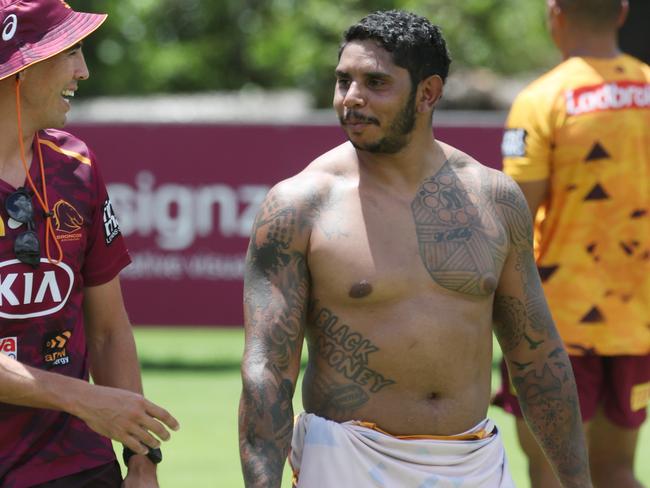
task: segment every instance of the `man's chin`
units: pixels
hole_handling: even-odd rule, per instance
[[[59,129],[63,129],[67,122],[67,115],[65,115],[56,120],[51,121],[53,122],[46,128]]]
[[[349,138],[350,143],[352,144],[355,149],[373,154],[394,154],[399,152],[406,144],[402,142],[392,141],[388,141],[384,139],[373,143],[367,143],[363,144],[355,141]]]

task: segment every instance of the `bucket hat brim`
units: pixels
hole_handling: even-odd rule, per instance
[[[71,11],[69,15],[61,22],[49,31],[36,42],[24,44],[10,56],[8,60],[0,64],[0,80],[10,77],[32,65],[50,58],[74,46],[98,29],[107,18],[107,14],[99,14]]]

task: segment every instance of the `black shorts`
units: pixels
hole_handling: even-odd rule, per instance
[[[77,473],[53,480],[34,486],[34,488],[120,488],[122,484],[122,479],[120,467],[117,461],[106,464]]]

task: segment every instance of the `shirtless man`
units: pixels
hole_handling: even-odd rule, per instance
[[[295,487],[416,487],[447,479],[462,487],[511,487],[511,482],[498,432],[486,417],[490,396],[493,329],[501,344],[530,426],[565,487],[591,486],[573,373],[545,303],[532,252],[532,224],[527,204],[516,184],[502,173],[485,167],[458,150],[434,139],[431,118],[447,76],[450,60],[441,32],[426,19],[403,11],[374,12],[347,30],[339,55],[333,104],[349,141],[320,156],[299,174],[276,185],[267,196],[254,225],[247,260],[245,284],[246,344],[242,368],[243,390],[240,406],[240,451],[246,487],[279,487],[290,445]],[[303,381],[303,413],[294,425],[292,399],[299,372],[303,338],[307,339],[309,358]]]

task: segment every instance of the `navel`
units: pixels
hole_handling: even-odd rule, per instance
[[[362,298],[367,296],[371,294],[373,290],[371,285],[367,280],[363,280],[351,286],[349,293],[350,298]]]

